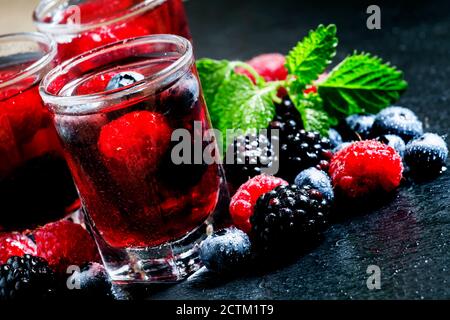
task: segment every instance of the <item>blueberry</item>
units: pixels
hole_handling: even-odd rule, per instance
[[[341,144],[343,141],[342,137],[338,131],[336,129],[330,128],[328,132],[328,137],[330,141],[332,148],[334,148]]]
[[[333,149],[333,153],[336,153],[341,150],[349,146],[350,145],[352,144],[349,142],[344,142]]]
[[[85,297],[100,298],[107,299],[112,298],[111,289],[111,283],[107,273],[104,267],[100,264],[95,262],[91,262],[86,264],[82,266],[79,272],[74,272],[71,276],[68,281],[74,284],[75,288],[69,292],[75,296]]]
[[[127,72],[122,72],[117,74],[113,77],[111,79],[108,83],[106,89],[106,91],[113,90],[131,85],[134,83],[144,79],[144,77],[142,74],[135,72],[129,71]]]
[[[200,250],[200,257],[203,263],[209,270],[221,273],[228,272],[236,269],[236,267],[241,266],[250,257],[251,251],[251,244],[248,236],[242,231],[233,227],[232,228],[226,229],[216,234],[209,236],[201,243]]]
[[[412,172],[419,175],[437,174],[441,172],[445,166],[448,155],[448,149],[446,143],[439,135],[432,133],[425,133],[420,137],[411,141],[406,145],[405,156],[405,162]]]
[[[307,185],[311,186],[314,189],[319,190],[328,201],[332,201],[334,198],[334,194],[330,179],[327,174],[323,171],[319,170],[313,167],[308,169],[307,169],[300,172],[295,179],[295,184],[300,187]]]
[[[350,138],[350,140],[355,140],[366,139],[369,137],[373,124],[375,120],[375,115],[360,115],[356,114],[354,115],[348,116],[345,120],[347,128],[353,133],[353,138]]]
[[[162,93],[160,101],[161,107],[164,113],[169,113],[175,115],[184,115],[189,114],[196,104],[200,97],[200,87],[199,82],[195,75],[191,73],[188,73],[181,78],[171,87]]]
[[[388,134],[392,134],[400,136],[405,142],[407,142],[423,134],[423,127],[421,121],[419,121],[416,115],[410,110],[403,107],[394,106],[385,109],[378,113],[378,114],[373,125],[371,135],[375,137]]]
[[[402,138],[396,135],[389,134],[378,137],[377,140],[391,147],[397,151],[402,158],[403,158],[405,150],[405,143]]]

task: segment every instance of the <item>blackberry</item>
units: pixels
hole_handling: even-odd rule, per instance
[[[280,136],[285,136],[296,133],[303,128],[303,125],[299,111],[295,107],[293,103],[288,97],[284,97],[281,104],[276,104],[276,114],[273,120],[270,125],[270,129],[279,129]]]
[[[295,185],[282,185],[263,195],[257,201],[254,214],[251,218],[252,230],[252,234],[254,238],[254,243],[256,248],[263,251],[271,251],[276,248],[281,248],[283,244],[290,246],[305,245],[316,240],[325,229],[328,223],[329,209],[329,203],[323,195],[318,190],[314,189],[307,185],[302,187]]]
[[[249,179],[262,173],[271,173],[272,165],[279,160],[278,159],[275,154],[273,145],[267,136],[263,134],[250,134],[246,135],[242,135],[235,138],[233,143],[227,148],[227,159],[225,167],[225,171],[227,176],[227,180],[234,186],[239,186],[244,183]],[[229,163],[229,158],[231,160],[232,157],[233,162]]]
[[[286,136],[280,136],[280,169],[279,176],[286,180],[291,181],[295,178],[299,171],[312,167],[316,167],[317,169],[327,171],[329,166],[329,162],[333,154],[332,151],[332,147],[329,138],[321,137],[319,133],[313,132],[307,132],[303,129],[294,134],[290,134]]]
[[[9,258],[7,262],[0,267],[0,300],[30,299],[31,298],[37,299],[50,297],[55,293],[56,283],[54,272],[50,269],[46,260],[42,258],[29,255],[24,255],[23,257],[13,256]]]

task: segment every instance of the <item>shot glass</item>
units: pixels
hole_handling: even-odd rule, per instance
[[[38,30],[53,37],[58,45],[58,58],[60,62],[94,48],[110,43],[129,38],[154,34],[174,34],[190,38],[190,34],[182,0],[79,0],[75,1],[61,0],[42,0],[34,11],[33,19]]]
[[[209,118],[195,66],[191,43],[187,39],[173,35],[154,35],[121,41],[101,47],[67,61],[50,72],[41,83],[40,94],[51,112],[80,195],[87,223],[96,241],[106,268],[115,283],[164,282],[181,280],[201,267],[198,255],[199,244],[209,232],[228,223],[228,194],[221,165],[216,159],[217,143],[210,127]]]
[[[37,33],[19,33],[0,36],[0,207],[0,230],[17,230],[30,228],[40,224],[61,218],[66,214],[68,208],[77,198],[77,193],[69,170],[64,159],[61,146],[52,123],[51,115],[44,106],[39,93],[38,85],[43,76],[55,66],[56,44],[47,36]]]

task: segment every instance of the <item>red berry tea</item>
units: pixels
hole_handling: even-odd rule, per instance
[[[58,59],[62,61],[100,46],[120,40],[153,34],[174,34],[190,38],[190,34],[182,0],[154,0],[150,1],[136,0],[85,0],[77,1],[71,5],[69,1],[56,0],[42,1],[35,11],[34,19],[39,31],[52,35],[58,43]]]
[[[31,34],[0,36],[0,53],[6,52],[0,59],[0,200],[2,213],[0,217],[0,229],[22,229],[29,228],[35,225],[61,218],[66,214],[66,210],[78,197],[69,170],[63,157],[62,150],[52,123],[51,115],[44,106],[38,91],[38,83],[40,79],[40,73],[47,72],[52,63],[45,52],[21,52],[21,46],[39,46],[40,50],[45,48],[46,44],[33,42],[42,40],[43,36]],[[13,48],[18,52],[9,52]]]
[[[54,112],[54,121],[79,191],[88,220],[113,279],[125,280],[179,279],[198,268],[197,245],[199,239],[206,236],[206,226],[219,224],[217,213],[224,195],[222,171],[217,161],[208,161],[215,158],[216,144],[210,132],[210,122],[188,40],[177,36],[159,35],[120,42],[100,48],[53,71],[44,81],[41,92],[50,109]],[[122,263],[129,267],[125,276]],[[138,268],[137,274],[129,275]]]

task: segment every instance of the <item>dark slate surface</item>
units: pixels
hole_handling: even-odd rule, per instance
[[[450,298],[450,173],[446,172],[435,180],[422,183],[405,182],[393,200],[375,208],[360,208],[358,215],[350,214],[346,209],[337,210],[342,217],[326,234],[323,242],[308,253],[269,271],[260,271],[228,279],[218,279],[204,273],[177,285],[155,290],[150,297],[156,299],[410,299]],[[198,57],[206,56],[215,58],[246,59],[263,52],[286,52],[310,29],[321,23],[337,23],[340,40],[338,60],[356,49],[377,54],[403,70],[411,86],[400,102],[417,112],[426,125],[428,131],[448,134],[450,119],[450,4],[424,0],[422,5],[398,1],[394,4],[382,4],[382,30],[369,32],[365,27],[367,5],[362,2],[336,1],[334,5],[322,2],[242,0],[191,0],[186,3]],[[366,269],[371,264],[379,265],[382,273],[381,290],[371,291],[366,288]]]

